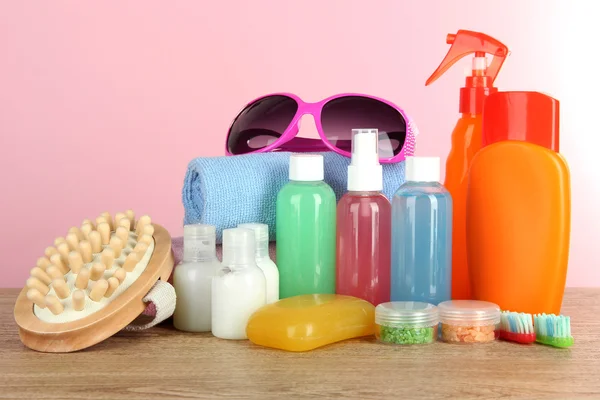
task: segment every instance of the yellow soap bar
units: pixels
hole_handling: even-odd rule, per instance
[[[247,335],[250,341],[258,345],[298,352],[311,350],[329,344],[348,339],[371,335],[375,333],[374,314],[374,305],[364,300],[349,296],[329,294],[315,294],[290,297],[262,307],[250,317],[247,327]]]

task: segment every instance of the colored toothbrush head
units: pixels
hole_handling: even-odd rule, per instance
[[[503,311],[501,315],[500,328],[500,338],[504,340],[524,344],[529,344],[535,342],[536,336],[533,325],[533,320],[531,314],[506,311]]]
[[[534,317],[534,323],[537,342],[543,344],[561,348],[566,348],[572,346],[574,342],[574,340],[571,334],[570,317],[561,315],[557,316],[553,314],[548,315],[544,314],[536,314]]]

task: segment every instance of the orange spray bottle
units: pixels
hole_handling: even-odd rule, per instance
[[[466,77],[465,86],[460,89],[460,97],[459,110],[462,114],[456,125],[452,134],[452,146],[446,162],[446,173],[444,185],[451,194],[453,201],[452,274],[452,299],[471,299],[471,291],[467,261],[466,226],[466,197],[469,167],[474,156],[481,148],[482,115],[484,102],[487,96],[498,91],[493,85],[508,53],[508,48],[496,39],[482,33],[464,30],[460,30],[455,34],[448,34],[446,41],[451,46],[446,56],[434,73],[427,80],[426,85],[431,84],[459,60],[472,54],[473,58],[471,75]],[[486,54],[494,55],[491,62],[488,66]]]
[[[497,92],[486,99],[483,116],[482,149],[475,155],[470,169],[467,196],[467,238],[469,267],[474,299],[493,302],[505,310],[535,314],[559,314],[566,280],[570,237],[571,194],[569,169],[565,160],[559,153],[559,101],[540,92]]]

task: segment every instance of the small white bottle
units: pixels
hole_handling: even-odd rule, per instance
[[[256,250],[256,261],[258,266],[264,273],[266,281],[266,301],[268,305],[279,300],[279,272],[276,265],[271,259],[269,255],[269,238],[268,225],[259,223],[247,223],[238,225],[238,228],[244,228],[253,230],[255,234]]]
[[[266,279],[261,269],[257,266],[255,256],[255,236],[253,230],[241,228],[233,228],[223,230],[222,259],[222,267],[212,282],[212,332],[214,336],[224,339],[247,339],[246,330],[247,323],[251,315],[266,304]]]
[[[173,282],[177,298],[173,320],[175,328],[179,330],[193,332],[211,332],[211,287],[212,279],[220,269],[221,265],[216,256],[216,247],[215,226],[200,224],[184,225],[184,253],[182,262],[176,267],[173,277]]]

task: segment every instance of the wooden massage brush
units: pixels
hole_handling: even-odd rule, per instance
[[[149,216],[142,216],[136,222],[133,210],[113,215],[104,213],[94,220],[84,220],[81,227],[72,227],[65,237],[58,237],[38,260],[17,300],[14,312],[21,340],[28,348],[44,352],[68,352],[80,350],[96,344],[118,332],[137,318],[145,309],[143,298],[159,279],[165,281],[169,278],[173,268],[173,258],[171,250],[171,239],[167,231],[159,225],[152,223]]]

